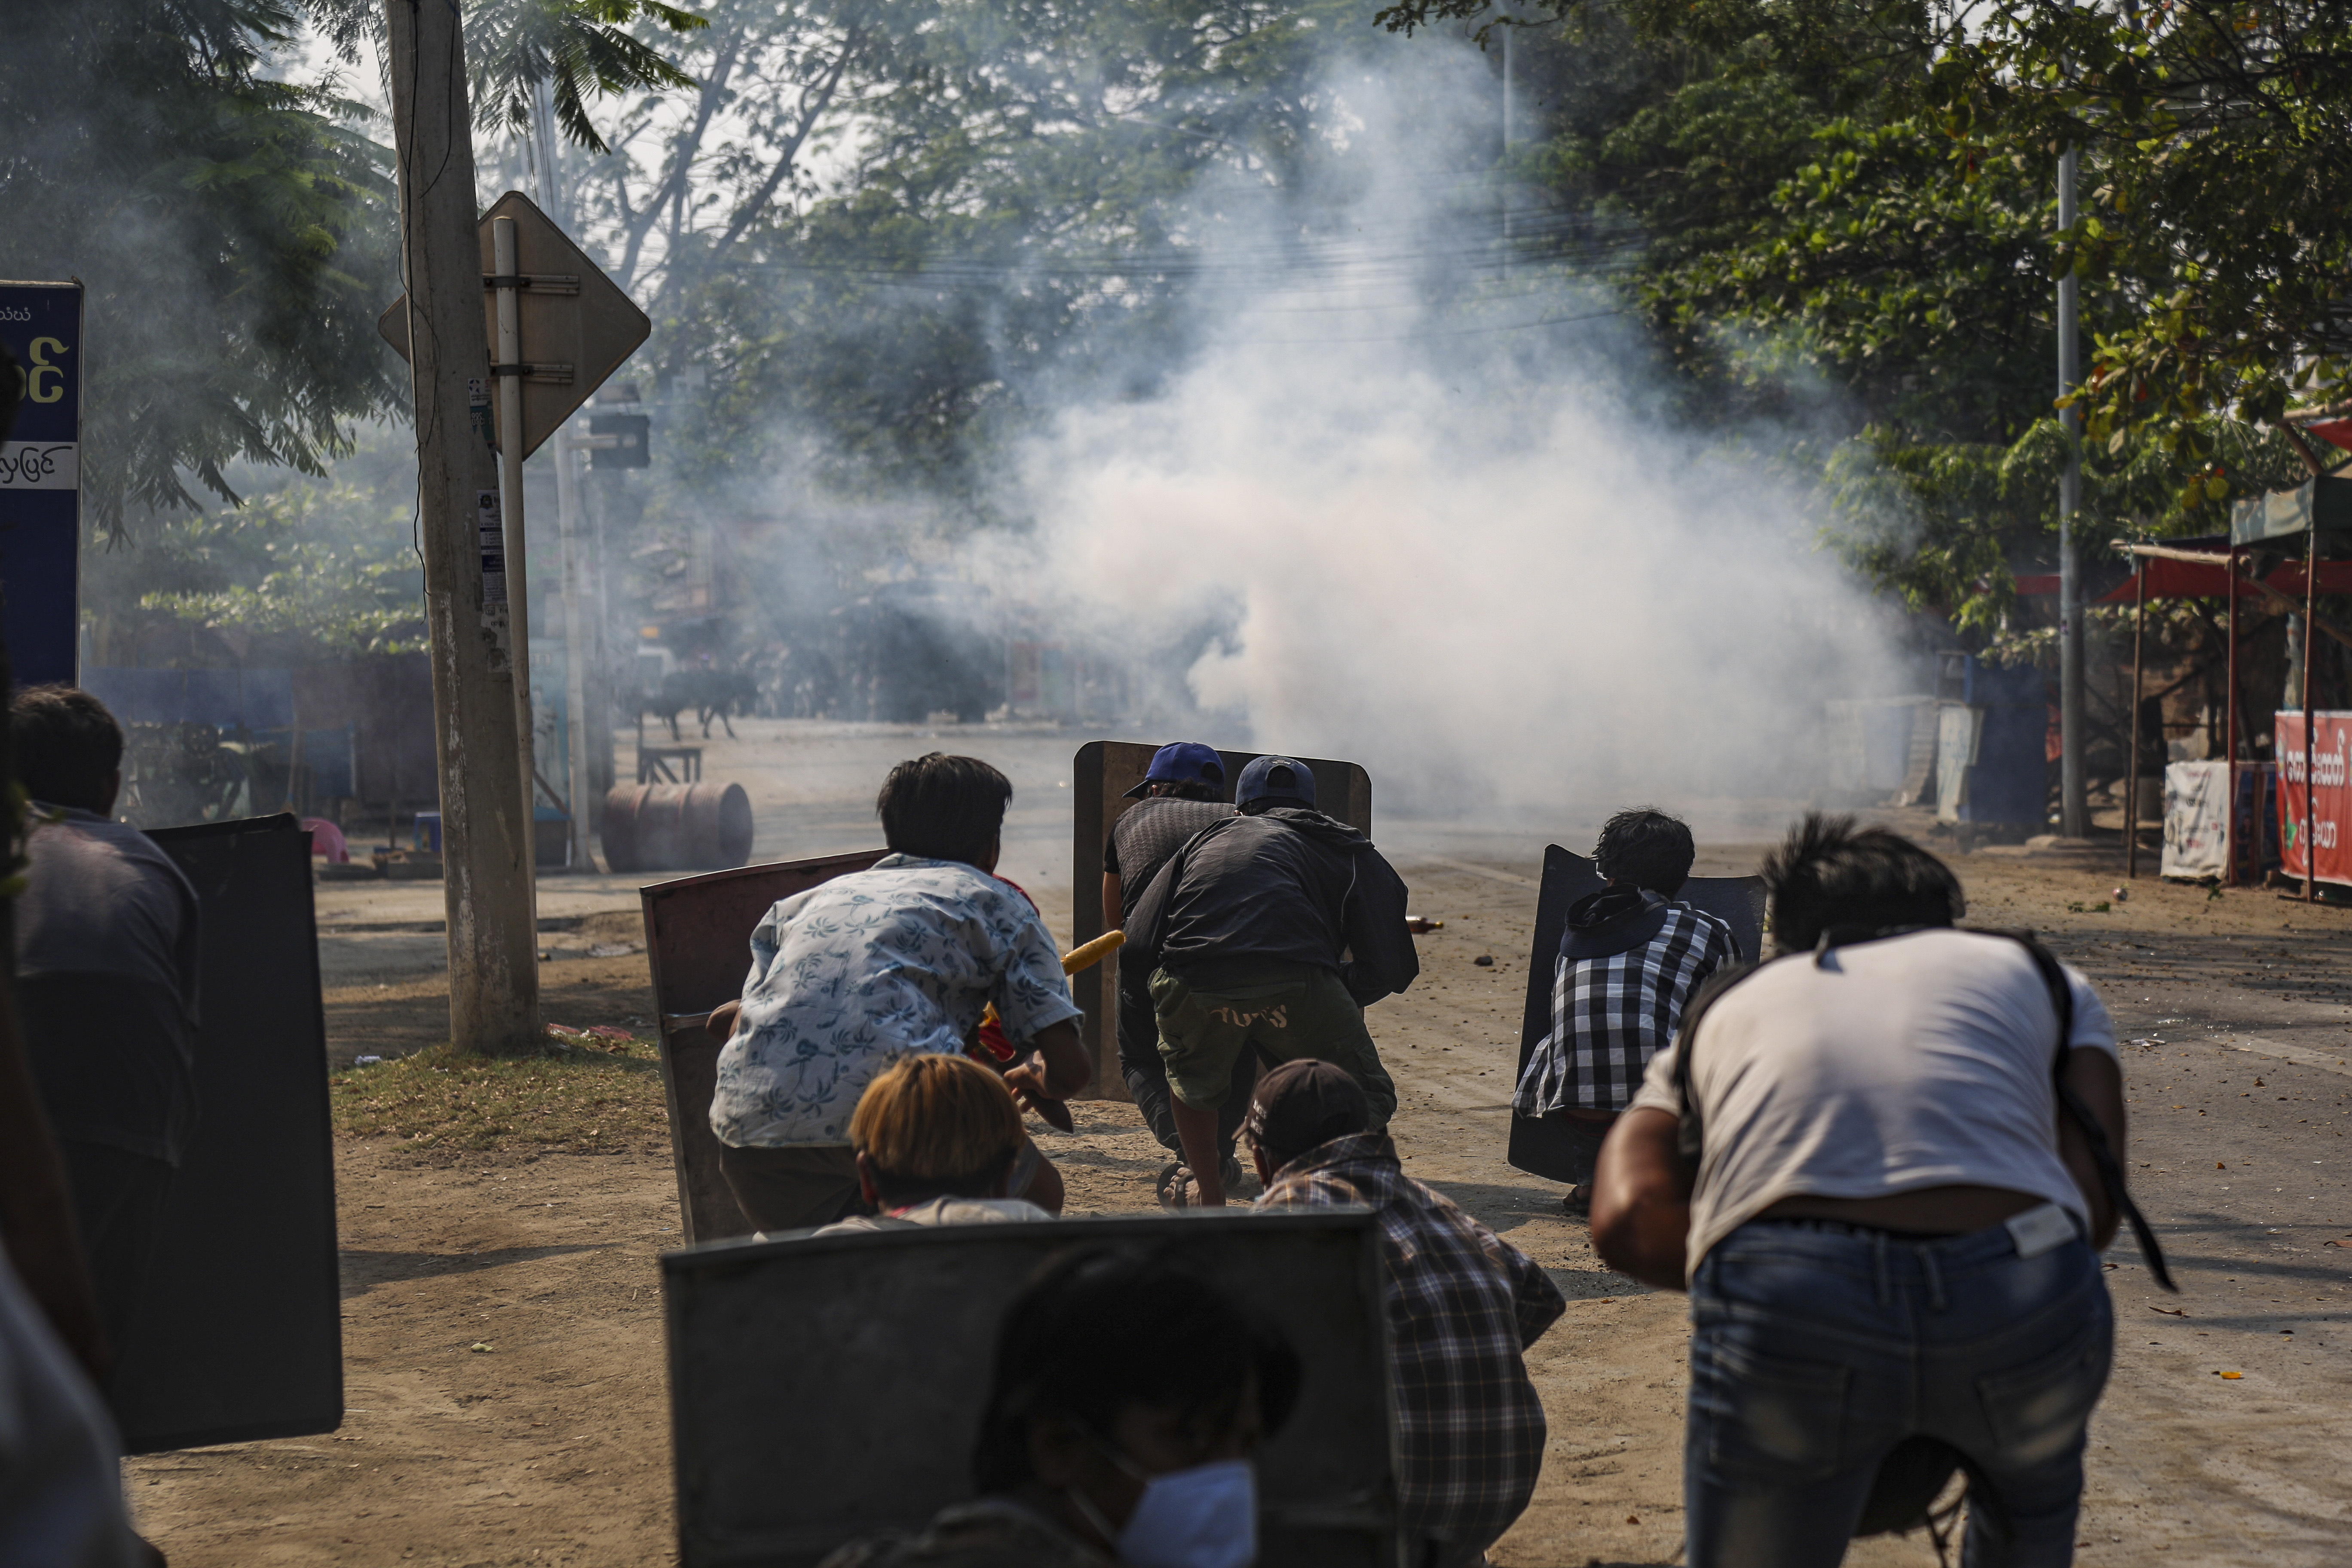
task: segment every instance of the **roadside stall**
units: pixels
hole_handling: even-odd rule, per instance
[[[2229,535],[2156,543],[2116,541],[2115,549],[2137,562],[2132,575],[2094,603],[2135,605],[2132,756],[2139,756],[2147,609],[2151,598],[2219,598],[2226,601],[2226,700],[2224,760],[2172,763],[2167,768],[2164,876],[2218,876],[2225,886],[2258,880],[2270,864],[2304,874],[2305,897],[2316,896],[2303,848],[2318,830],[2318,811],[2330,793],[2324,768],[2319,796],[2299,786],[2314,767],[2311,739],[2326,734],[2314,711],[2309,649],[2322,637],[2352,649],[2352,636],[2316,615],[2318,595],[2352,595],[2352,480],[2316,473],[2305,485],[2241,502]],[[2306,646],[2299,679],[2302,713],[2277,712],[2273,763],[2257,762],[2242,712],[2241,605],[2263,604],[2302,618]],[[2126,823],[2137,824],[2138,767],[2128,770]],[[2127,875],[2137,875],[2137,833],[2127,832]]]

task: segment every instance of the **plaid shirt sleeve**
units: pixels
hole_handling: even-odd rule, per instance
[[[1334,1141],[1281,1172],[1257,1204],[1262,1207],[1368,1205],[1376,1210],[1383,1237],[1398,1434],[1399,1495],[1402,1521],[1411,1536],[1482,1547],[1498,1537],[1526,1508],[1539,1472],[1548,1429],[1541,1405],[1526,1371],[1521,1351],[1565,1310],[1559,1292],[1539,1268],[1441,1194],[1402,1174],[1387,1138],[1364,1134]]]
[[[1528,1348],[1565,1313],[1565,1299],[1546,1270],[1487,1228],[1465,1215],[1464,1222],[1472,1227],[1483,1250],[1510,1280],[1521,1350]]]

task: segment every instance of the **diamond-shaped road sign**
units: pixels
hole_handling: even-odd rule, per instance
[[[494,290],[493,221],[510,216],[516,223],[518,299],[521,351],[523,453],[529,456],[594,393],[650,334],[650,321],[545,214],[520,192],[509,191],[489,208],[478,226],[485,282],[483,290],[486,343],[496,343],[496,294]],[[408,356],[408,312],[404,293],[379,317],[379,331],[404,358]]]

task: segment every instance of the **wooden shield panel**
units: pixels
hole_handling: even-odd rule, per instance
[[[1553,844],[1545,851],[1515,1085],[1525,1072],[1529,1055],[1550,1031],[1553,984],[1570,908],[1605,885],[1593,860]],[[1759,955],[1766,897],[1762,879],[1751,878],[1692,878],[1675,897],[1680,900],[1729,922],[1744,959],[1754,960]],[[1556,1130],[1543,1120],[1522,1117],[1514,1112],[1507,1162],[1514,1167],[1551,1180],[1570,1180]]]
[[[1225,1211],[950,1226],[731,1242],[663,1257],[680,1562],[687,1568],[807,1568],[849,1540],[886,1531],[918,1531],[939,1509],[971,1498],[971,1453],[1005,1308],[1044,1263],[1076,1246],[1139,1247],[1211,1282],[1281,1331],[1303,1363],[1298,1405],[1257,1456],[1263,1568],[1395,1568],[1391,1401],[1381,1237],[1369,1209],[1272,1211]]]
[[[877,849],[733,868],[650,885],[641,891],[683,1234],[690,1243],[748,1235],[755,1228],[740,1211],[719,1167],[719,1143],[708,1119],[721,1042],[707,1034],[701,1022],[714,1007],[740,997],[750,966],[749,938],[774,903],[843,874],[867,869],[888,851]]]
[[[1074,840],[1074,943],[1082,945],[1108,929],[1101,894],[1102,854],[1119,815],[1133,804],[1125,794],[1141,781],[1160,743],[1092,742],[1080,748],[1073,761]],[[1082,1037],[1095,1068],[1093,1083],[1082,1098],[1129,1100],[1118,1065],[1116,1027],[1118,963],[1118,954],[1072,978],[1074,995],[1084,1012]],[[1350,762],[1299,757],[1315,775],[1318,809],[1369,835],[1371,828],[1371,783],[1365,769]],[[1220,750],[1225,769],[1228,799],[1243,767],[1263,753]]]
[[[343,1410],[340,1284],[332,1145],[308,831],[290,815],[153,830],[149,836],[175,860],[195,889],[201,913],[199,1026],[194,1047],[198,1121],[171,1187],[138,1317],[112,1396],[127,1453],[329,1432],[339,1426]]]

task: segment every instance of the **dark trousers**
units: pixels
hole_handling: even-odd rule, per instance
[[[1540,1124],[1549,1152],[1559,1162],[1556,1169],[1543,1173],[1576,1186],[1589,1185],[1594,1178],[1599,1152],[1618,1115],[1580,1115],[1560,1111],[1541,1118]]]
[[[1129,984],[1122,973],[1117,1019],[1118,1055],[1123,1077],[1138,1109],[1157,1141],[1181,1158],[1183,1152],[1173,1117],[1165,1063],[1159,1049],[1159,1024],[1149,988],[1139,984]],[[1259,1068],[1254,1055],[1245,1051],[1234,1066],[1230,1091],[1219,1110],[1218,1138],[1221,1156],[1231,1157],[1238,1132],[1246,1113]]]
[[[161,1223],[173,1172],[167,1162],[91,1142],[59,1140],[101,1325],[118,1369],[123,1363],[148,1282],[149,1266],[161,1232]]]
[[[768,1147],[738,1147],[719,1145],[721,1172],[741,1212],[759,1231],[780,1231],[824,1226],[853,1214],[869,1212],[864,1204],[853,1150],[850,1145]]]

